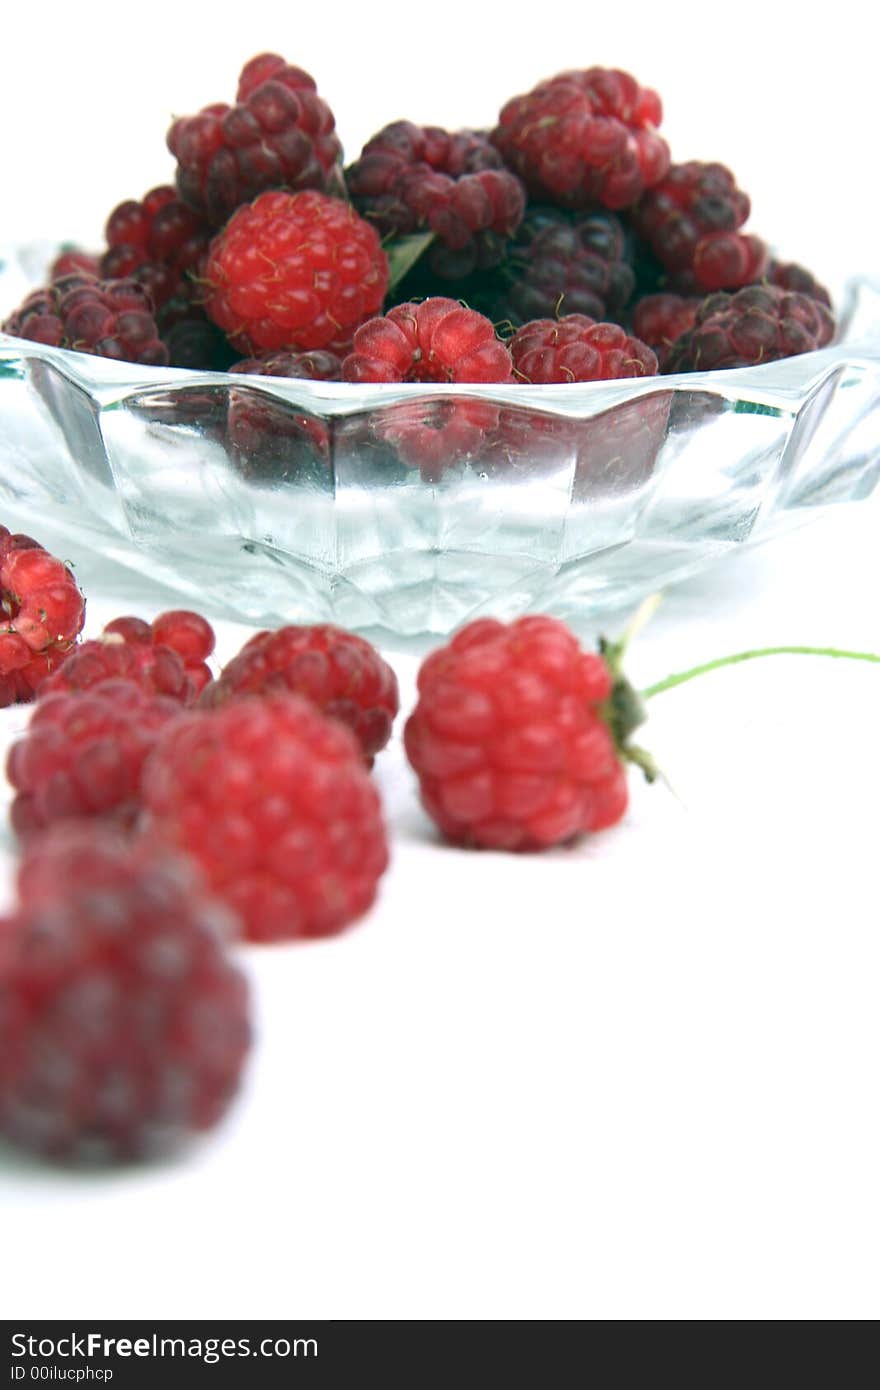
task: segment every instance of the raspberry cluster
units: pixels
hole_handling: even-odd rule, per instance
[[[634,225],[669,274],[690,280],[703,292],[741,287],[760,279],[767,265],[767,248],[759,238],[739,231],[749,216],[750,200],[737,186],[732,173],[723,164],[693,162],[672,166],[663,179],[646,191],[632,212]]]
[[[219,1123],[238,1088],[251,1037],[247,986],[224,943],[236,928],[230,913],[205,893],[190,863],[139,843],[124,842],[108,828],[77,823],[34,838],[27,848],[19,873],[20,904],[0,928],[0,1133],[19,1146],[51,1159],[95,1163],[154,1158]]]
[[[345,724],[355,736],[368,763],[387,743],[400,705],[396,674],[370,643],[355,635],[331,625],[291,626],[255,634],[203,695],[201,705],[214,708],[244,695],[282,693],[302,695],[325,714]]]
[[[335,934],[369,910],[388,861],[387,832],[369,766],[388,739],[399,702],[395,673],[364,639],[332,626],[290,627],[255,635],[212,684],[213,627],[200,615],[184,609],[161,613],[151,622],[129,614],[112,620],[99,638],[77,644],[84,604],[68,570],[30,538],[0,528],[0,581],[7,624],[0,636],[0,692],[5,702],[40,695],[28,728],[10,747],[6,771],[14,793],[10,819],[22,845],[18,906],[0,924],[0,1136],[52,1160],[119,1162],[150,1157],[218,1124],[237,1088],[250,1037],[248,995],[229,953],[234,940],[275,941]]]
[[[611,212],[600,210],[573,214],[557,208],[538,205],[530,209],[511,246],[500,277],[502,287],[493,304],[495,318],[521,326],[533,320],[564,314],[584,314],[597,319],[616,319],[622,315],[631,298],[636,278],[627,258],[626,236],[622,222]]]
[[[140,778],[144,762],[163,726],[179,712],[179,705],[168,696],[150,695],[130,680],[119,678],[100,681],[84,692],[46,694],[37,705],[25,736],[10,747],[6,775],[17,793],[11,809],[12,825],[21,836],[61,820],[99,817],[132,826],[140,810]]]
[[[298,695],[268,693],[230,701],[215,709],[185,714],[169,726],[144,767],[143,792],[151,835],[163,845],[190,854],[200,866],[208,883],[240,916],[246,937],[257,942],[334,934],[369,909],[388,861],[386,834],[378,796],[353,733]]]
[[[63,667],[45,680],[43,687],[44,693],[85,691],[105,681],[119,679],[132,683],[145,693],[171,698],[181,705],[193,703],[213,677],[207,662],[216,644],[213,629],[201,615],[184,610],[174,610],[161,615],[150,624],[139,618],[126,616],[108,623],[101,637],[80,643],[70,654]]]
[[[85,602],[70,569],[28,536],[10,533],[6,527],[0,526],[0,708],[16,703],[29,701],[52,673],[69,658],[84,622]]]
[[[177,187],[184,202],[215,226],[222,226],[236,210],[265,190],[282,188],[294,192],[309,189],[331,191],[342,152],[331,110],[319,96],[312,76],[275,54],[262,54],[249,61],[240,72],[236,105],[212,104],[196,115],[175,119],[167,135],[168,146],[177,161]]]
[[[703,301],[698,297],[677,295],[670,293],[659,293],[642,297],[634,308],[632,319],[635,335],[654,350],[657,356],[660,369],[664,370],[672,347],[681,335],[693,327],[698,309]]]
[[[509,346],[517,378],[531,384],[547,384],[651,376],[659,369],[656,356],[646,344],[628,335],[618,324],[598,323],[585,315],[571,314],[556,320],[548,319],[531,322],[519,329],[511,339]]]
[[[673,345],[668,355],[668,370],[675,372],[703,371],[760,364],[814,350],[826,345],[834,333],[834,319],[828,307],[818,299],[770,285],[747,287],[733,294],[719,293],[706,299],[697,310],[693,327],[684,332]]]
[[[642,346],[606,353],[600,377],[622,363],[651,365],[644,349],[656,352],[661,372],[670,371],[674,345],[694,327],[697,309],[709,294],[763,284],[830,304],[827,292],[806,268],[771,258],[765,242],[746,228],[751,204],[725,164],[695,161],[674,164],[660,131],[660,95],[625,71],[597,66],[560,72],[504,104],[493,130],[451,130],[401,119],[382,126],[345,170],[334,118],[307,71],[265,52],[244,64],[234,105],[216,104],[174,120],[166,140],[177,161],[176,182],[120,204],[106,221],[107,248],[97,257],[70,247],[55,260],[50,286],[36,292],[6,323],[7,331],[57,346],[145,363],[324,381],[542,382],[541,374],[503,375],[504,355],[432,348],[426,365],[421,344],[393,347],[387,324],[425,302],[431,323],[451,299],[495,324],[501,347],[510,331],[576,315],[614,326]],[[333,454],[327,423],[241,388],[229,395],[228,434],[233,462],[250,481],[273,486],[326,478]],[[401,405],[359,451],[365,467],[385,455],[431,479],[461,459],[472,459],[478,434],[487,458],[495,452],[497,412],[431,401],[420,422],[414,406]],[[598,379],[560,369],[553,382]]]
[[[153,189],[140,201],[128,200],[119,204],[109,216],[105,230],[107,249],[100,260],[100,273],[107,278],[135,278],[149,290],[154,307],[159,311],[176,294],[180,293],[187,272],[198,273],[204,261],[212,233],[208,222],[180,201],[173,187],[165,185]]]
[[[147,365],[167,365],[169,351],[160,340],[150,295],[144,287],[133,280],[98,280],[87,274],[81,273],[61,277],[50,285],[31,294],[3,325],[3,330],[15,336],[51,346],[73,349],[116,360],[125,360]]]
[[[511,378],[511,361],[507,348],[497,340],[492,323],[481,315],[448,298],[436,297],[419,304],[402,304],[358,329],[351,352],[343,361],[343,378],[353,382],[504,382]]]
[[[520,180],[510,173],[486,135],[473,130],[451,134],[437,127],[419,127],[408,121],[396,121],[372,137],[345,175],[356,208],[384,234],[406,235],[425,228],[433,232],[446,250],[432,253],[432,267],[441,277],[459,278],[477,269],[487,270],[503,256],[504,242],[514,234],[523,218],[526,196]]]
[[[507,347],[497,339],[492,322],[449,298],[435,297],[418,304],[404,304],[362,326],[355,335],[353,349],[343,362],[343,378],[351,382],[505,383],[513,380],[513,362]],[[434,480],[451,467],[470,458],[499,420],[499,409],[480,399],[454,399],[440,397],[392,406],[379,417],[373,427],[379,438],[393,447],[401,461],[409,468],[418,468],[426,482]]]
[[[617,70],[595,67],[586,70],[565,72],[536,86],[530,93],[510,100],[502,110],[492,138],[509,167],[523,179],[532,195],[570,207],[588,207],[596,203],[612,209],[630,208],[645,190],[660,182],[670,165],[670,153],[664,140],[655,132],[662,119],[662,104],[656,92],[640,86],[628,73]]]
[[[260,357],[241,359],[230,368],[233,373],[282,377],[307,380],[334,381],[341,379],[341,360],[337,354],[324,350],[317,350],[310,352],[276,351]]]

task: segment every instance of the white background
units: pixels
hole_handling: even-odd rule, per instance
[[[0,1160],[0,1307],[6,1317],[865,1318],[878,1315],[878,1121],[877,668],[793,657],[746,665],[660,697],[646,734],[679,794],[633,784],[633,808],[620,828],[544,858],[473,854],[440,848],[421,814],[398,740],[377,764],[396,853],[377,909],[345,938],[317,945],[241,952],[255,985],[260,1037],[241,1102],[222,1131],[176,1164],[104,1177],[58,1175],[5,1154]],[[579,8],[448,4],[431,9],[391,3],[336,7],[152,5],[137,16],[117,4],[18,10],[4,59],[3,238],[97,239],[107,209],[170,175],[162,140],[169,116],[231,95],[240,61],[267,47],[314,71],[352,154],[377,125],[399,116],[451,125],[489,123],[502,100],[563,66],[622,65],[663,92],[674,156],[724,159],[753,196],[753,227],[838,286],[852,269],[878,270],[875,170],[865,162],[876,131],[874,52],[847,23],[812,33],[802,6]],[[674,591],[632,655],[640,684],[727,650],[781,641],[879,648],[877,506],[869,503],[741,556]],[[89,632],[118,611],[158,612],[165,599],[108,574],[68,546],[90,598]],[[416,655],[387,648],[410,704]],[[7,901],[13,846],[4,840],[0,857]],[[24,726],[21,711],[2,716],[6,740]],[[220,648],[229,656],[244,634],[225,627]]]

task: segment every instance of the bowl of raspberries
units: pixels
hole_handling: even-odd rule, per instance
[[[508,618],[535,608],[572,618],[631,602],[742,544],[835,503],[867,496],[877,480],[880,288],[854,277],[840,306],[814,276],[750,228],[750,199],[725,164],[676,160],[663,137],[661,97],[626,72],[597,66],[563,72],[506,101],[493,128],[452,131],[395,118],[346,159],[331,109],[309,74],[272,53],[245,63],[233,99],[175,119],[165,137],[174,168],[168,182],[111,210],[102,248],[13,249],[0,258],[0,464],[15,503],[193,599],[211,589],[228,615],[263,625],[306,618],[408,633],[444,632],[485,611]]]

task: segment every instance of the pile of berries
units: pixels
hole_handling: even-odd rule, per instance
[[[514,468],[536,429],[568,452],[567,421],[551,414],[533,420],[506,406],[504,391],[755,365],[825,346],[835,331],[829,295],[803,267],[773,260],[763,240],[745,230],[750,201],[723,165],[671,162],[658,95],[623,72],[596,67],[564,73],[505,103],[494,130],[452,132],[399,120],[381,130],[346,169],[333,115],[307,72],[265,53],[244,65],[234,100],[174,120],[167,137],[176,179],[112,210],[100,254],[66,249],[3,330],[45,345],[151,366],[178,365],[235,372],[228,394],[228,438],[251,477],[283,466],[329,470],[327,423],[261,393],[259,376],[328,383],[315,391],[423,383],[377,413],[375,445],[432,482],[452,460],[480,453],[490,467]],[[257,633],[214,675],[214,630],[199,613],[119,617],[83,641],[85,602],[70,568],[35,541],[0,527],[0,706],[37,702],[7,758],[12,826],[21,844],[17,905],[0,924],[0,1135],[49,1158],[125,1161],[159,1153],[218,1123],[238,1088],[251,1037],[247,986],[233,956],[236,943],[302,940],[336,935],[371,909],[389,860],[388,834],[373,770],[400,708],[396,674],[365,639],[325,623]],[[538,851],[617,824],[627,810],[627,763],[655,776],[650,758],[631,743],[644,711],[620,670],[621,645],[587,653],[561,621],[534,615],[511,622],[476,620],[424,661],[403,741],[428,814],[450,842],[493,850]],[[648,391],[594,432],[574,486],[643,478],[667,416],[663,393]],[[487,395],[431,389],[486,384]]]
[[[18,903],[0,925],[0,1136],[58,1161],[127,1161],[166,1152],[221,1120],[239,1085],[251,1035],[247,989],[233,957],[236,942],[283,942],[335,935],[370,910],[389,860],[388,834],[371,765],[390,737],[400,703],[396,675],[369,641],[332,625],[289,626],[256,634],[214,675],[214,632],[203,616],[187,611],[115,618],[98,637],[79,640],[84,603],[68,569],[29,538],[0,529],[0,567],[8,629],[0,640],[5,700],[36,700],[33,716],[8,750],[12,826],[21,846]],[[495,849],[536,851],[619,822],[627,806],[626,762],[646,762],[629,741],[641,715],[613,651],[586,653],[562,622],[531,616],[508,625],[490,619],[474,622],[424,662],[404,741],[428,813],[451,842]],[[433,344],[454,343],[489,371],[504,347],[473,332],[468,312],[451,300],[443,313],[418,305],[391,322],[397,353],[408,352],[427,375],[436,369]],[[525,363],[623,351],[585,318],[572,342],[523,347]],[[382,353],[385,332],[366,327],[363,361]]]
[[[661,97],[625,72],[597,66],[564,72],[505,102],[494,129],[453,131],[397,119],[376,133],[346,168],[332,111],[309,74],[275,54],[259,54],[243,67],[234,99],[173,120],[166,143],[176,163],[174,181],[117,206],[106,223],[106,248],[95,256],[70,248],[56,260],[49,285],[35,291],[4,325],[6,332],[53,346],[138,362],[323,380],[558,383],[752,365],[823,346],[833,330],[829,295],[805,268],[772,259],[765,241],[745,228],[751,203],[728,168],[716,162],[675,162],[661,133]],[[403,463],[431,473],[439,433],[448,457],[462,452],[475,422],[492,453],[492,419],[452,408],[434,413],[422,435],[393,419],[378,443],[394,447]],[[298,422],[286,423],[239,395],[229,423],[235,449],[255,476],[283,439],[301,453],[316,453]],[[460,302],[458,328],[433,332],[428,361],[419,343],[403,351],[399,332],[417,304],[432,324],[451,299]],[[555,365],[525,372],[509,335],[520,329],[533,341],[548,319],[560,320]],[[764,302],[775,331],[753,332],[753,301],[736,293],[751,286],[780,291]],[[589,320],[594,343],[627,343],[617,351],[558,353]],[[725,348],[706,334],[718,291],[732,296],[724,311]],[[483,343],[479,353],[462,350],[463,339]]]

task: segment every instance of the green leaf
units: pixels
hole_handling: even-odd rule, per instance
[[[390,239],[383,244],[389,265],[389,290],[393,290],[420,258],[434,239],[434,232],[426,232]]]

